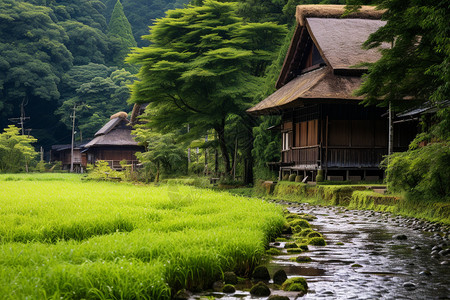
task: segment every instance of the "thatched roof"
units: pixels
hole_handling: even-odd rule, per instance
[[[298,5],[296,15],[298,24],[276,85],[278,90],[260,103],[248,110],[249,113],[258,114],[273,114],[287,107],[294,106],[303,101],[352,101],[361,99],[353,95],[353,91],[361,85],[361,75],[367,67],[353,67],[364,62],[375,62],[382,56],[377,49],[367,50],[362,49],[363,42],[374,32],[384,25],[384,21],[379,20],[383,12],[377,10],[373,7],[363,6],[360,12],[351,14],[345,17],[341,17],[345,10],[344,5]],[[321,65],[315,65],[307,69],[303,63],[314,45],[322,58]]]
[[[292,80],[255,106],[246,111],[249,113],[258,114],[279,114],[284,109],[291,107],[295,107],[300,102],[306,102],[315,103],[319,102],[323,103],[328,101],[333,102],[345,100],[346,101],[358,101],[362,99],[353,95],[353,91],[361,85],[361,78],[357,76],[348,76],[334,75],[331,68],[327,66],[299,76]]]
[[[96,133],[94,139],[83,147],[87,148],[97,146],[137,146],[138,144],[133,138],[131,132],[132,128],[128,125],[129,121],[125,118],[117,117],[112,119],[107,123]]]
[[[334,71],[346,69],[366,69],[366,67],[353,67],[356,65],[366,62],[370,63],[375,62],[381,58],[381,54],[379,49],[369,49],[371,50],[362,49],[362,45],[367,39],[371,33],[373,33],[381,27],[385,25],[386,21],[359,19],[337,19],[315,18],[307,18],[307,24],[308,30],[321,55],[328,65],[332,67]]]
[[[296,17],[297,23],[301,26],[306,26],[306,18],[342,18],[345,11],[345,5],[298,5],[296,8]],[[377,20],[381,19],[381,17],[385,10],[377,10],[372,6],[363,6],[357,11],[349,14],[345,16],[345,18],[360,19],[373,19]]]

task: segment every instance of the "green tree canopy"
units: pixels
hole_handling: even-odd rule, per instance
[[[365,103],[372,104],[378,104],[381,98],[385,107],[390,103],[397,105],[405,99],[415,99],[422,102],[430,100],[437,102],[449,99],[450,93],[450,22],[450,11],[448,1],[442,0],[416,0],[412,1],[394,0],[381,0],[375,1],[380,9],[387,9],[382,18],[388,22],[368,38],[364,45],[368,48],[376,47],[383,43],[388,43],[393,46],[382,50],[382,58],[378,61],[369,65],[369,69],[362,86],[357,93],[365,96]],[[360,4],[362,1],[347,1],[352,4]]]
[[[228,114],[239,114],[247,108],[252,100],[252,93],[257,90],[262,81],[261,77],[285,33],[286,29],[273,23],[244,23],[243,19],[237,16],[237,5],[233,3],[224,3],[208,0],[201,6],[191,6],[187,8],[168,11],[165,18],[158,19],[147,37],[153,44],[137,50],[129,57],[128,61],[142,65],[138,76],[140,80],[133,84],[131,101],[137,103],[148,103],[154,113],[148,118],[152,126],[160,130],[179,128],[188,124],[204,133],[207,129],[212,128],[217,132],[226,172],[230,172],[230,163],[228,151],[226,147],[225,126]]]
[[[8,128],[5,128],[3,133],[0,133],[0,172],[19,172],[25,168],[25,164],[30,162],[37,154],[32,145],[30,144],[37,141],[31,136],[24,135],[20,135],[19,129],[13,125],[8,126]]]
[[[77,127],[83,139],[92,138],[96,132],[107,122],[112,114],[121,111],[130,111],[131,107],[127,103],[130,94],[127,85],[131,85],[135,78],[132,74],[123,69],[117,70],[110,72],[112,68],[91,64],[86,66],[75,67],[66,80],[72,87],[76,87],[74,94],[63,102],[57,113],[69,129],[72,125],[72,121],[70,117],[74,107],[76,107],[77,123]],[[83,75],[82,69],[86,71]]]
[[[117,0],[113,10],[109,24],[108,31],[108,35],[111,44],[110,49],[110,60],[111,64],[120,68],[124,68],[130,70],[130,65],[125,65],[124,60],[126,56],[130,53],[132,47],[136,47],[137,45],[135,40],[133,36],[132,29],[130,24],[124,13],[123,8],[121,2]]]

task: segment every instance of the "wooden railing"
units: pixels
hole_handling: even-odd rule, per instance
[[[317,144],[316,146],[298,147],[294,147],[288,150],[282,151],[282,162],[288,163],[292,163],[295,165],[317,165],[320,159],[319,154],[319,150],[320,148]]]
[[[322,156],[320,158],[320,145],[315,146],[301,147],[294,147],[290,149],[282,151],[282,162],[294,165],[309,166],[319,166],[331,168],[377,168],[382,160],[387,151],[385,147],[354,147],[350,148],[346,147],[328,147],[326,154],[324,148]]]
[[[387,150],[385,147],[381,147],[377,148],[371,147],[347,148],[343,147],[329,147],[327,153],[324,163],[326,163],[328,168],[339,167],[349,168],[356,167],[364,167],[377,168],[382,160],[383,156],[387,154]]]

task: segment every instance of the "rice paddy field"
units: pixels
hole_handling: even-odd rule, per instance
[[[241,275],[246,275],[259,263],[270,238],[278,234],[285,222],[281,208],[254,198],[241,197],[219,192],[178,185],[142,186],[121,183],[82,181],[80,176],[68,174],[49,174],[11,175],[0,175],[0,294],[3,299],[168,299],[179,289],[201,290],[206,288],[226,271],[234,271]]]

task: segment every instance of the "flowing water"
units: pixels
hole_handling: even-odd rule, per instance
[[[309,246],[309,251],[301,254],[286,254],[275,256],[265,263],[271,275],[277,270],[284,269],[288,277],[301,276],[306,278],[308,283],[308,293],[300,298],[296,292],[285,292],[273,289],[271,294],[286,296],[292,299],[450,299],[450,256],[445,249],[449,243],[448,231],[442,238],[442,233],[423,231],[422,223],[392,216],[388,214],[369,211],[353,211],[338,207],[328,207],[310,206],[306,204],[289,204],[289,210],[294,213],[308,213],[318,217],[311,224],[313,229],[322,233],[327,242],[327,246],[321,247]],[[225,299],[253,299],[248,292],[243,291],[250,283],[245,286],[236,286],[237,290],[234,294],[212,293],[203,296]],[[289,258],[307,255],[313,260],[308,263],[297,263]],[[283,242],[271,245],[285,252]],[[201,295],[196,295],[192,299],[200,299]]]

